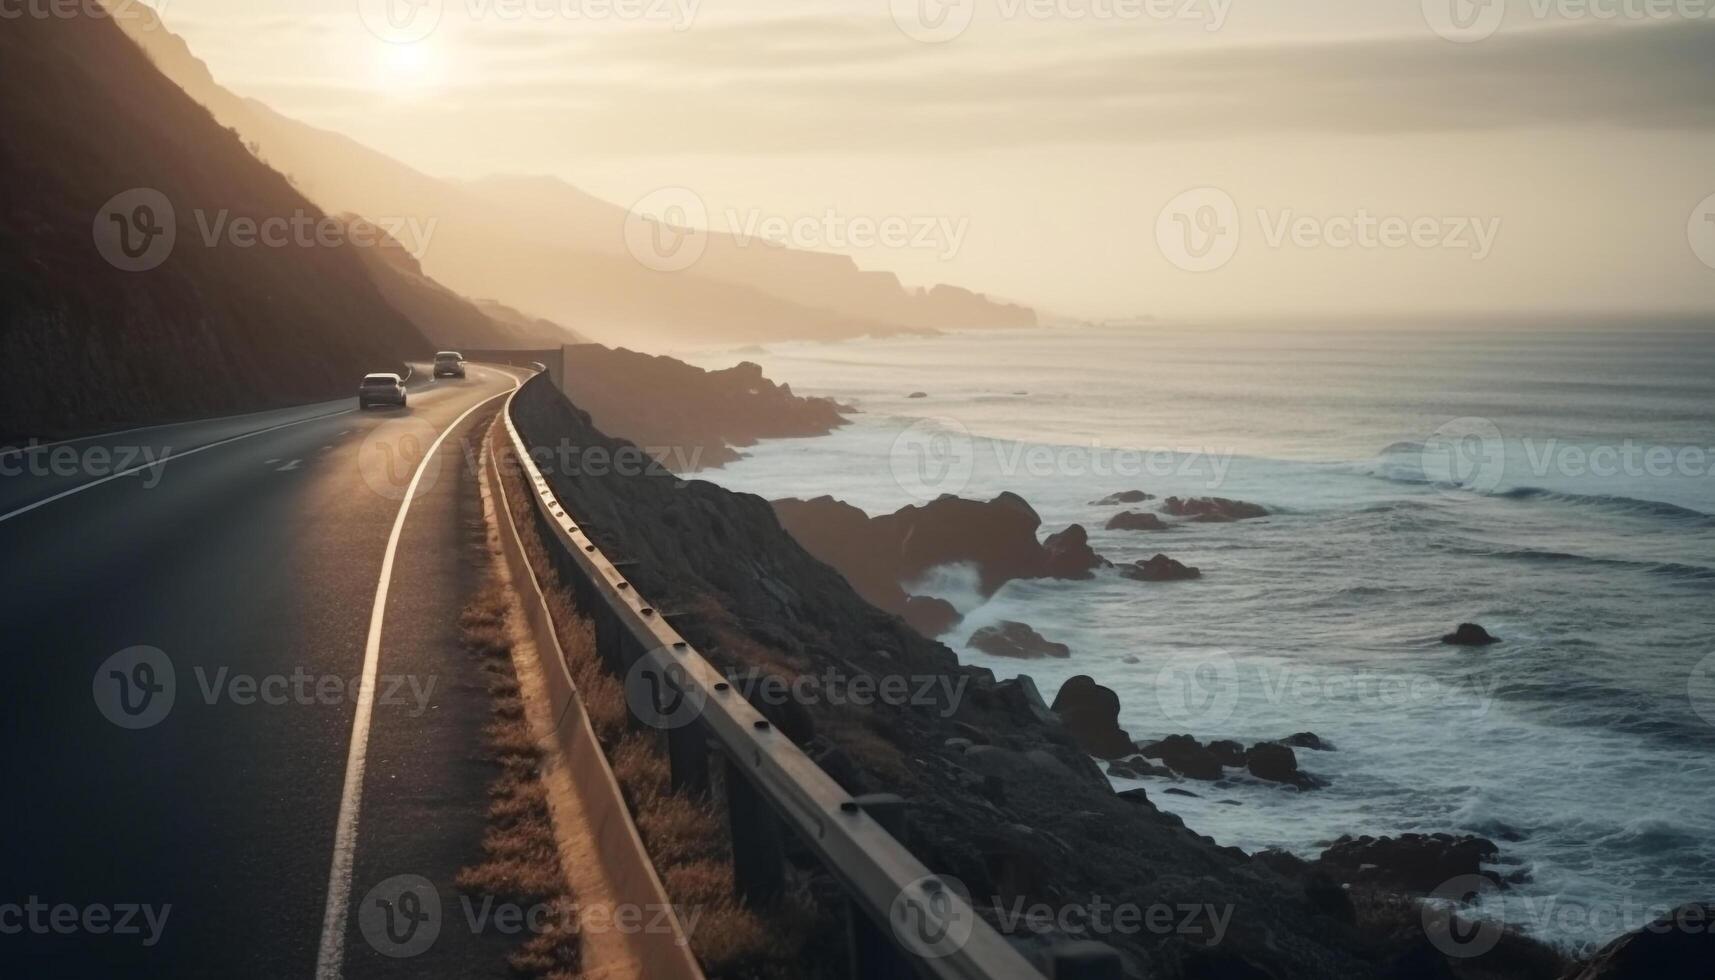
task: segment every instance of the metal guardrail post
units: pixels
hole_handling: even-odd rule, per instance
[[[700,725],[693,724],[670,730],[667,735],[671,787],[675,790],[706,797],[710,787],[710,765],[711,749],[706,735]]]
[[[771,905],[783,895],[785,887],[784,829],[769,803],[751,782],[742,765],[728,756],[726,760],[725,786],[734,856],[735,891],[744,902],[755,909]]]
[[[899,949],[897,939],[877,923],[853,900],[846,901],[847,934],[850,953],[851,980],[916,980],[918,975],[910,961]],[[908,805],[904,799],[894,794],[871,794],[855,798],[850,805],[864,811],[898,841],[908,846],[910,834]]]
[[[1054,980],[1121,980],[1123,973],[1119,954],[1111,947],[1102,943],[1090,941],[1073,941],[1056,946],[1050,953],[1050,977]]]

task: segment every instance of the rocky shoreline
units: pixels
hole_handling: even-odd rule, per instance
[[[930,868],[963,881],[980,913],[1028,953],[1057,938],[1094,938],[1120,949],[1128,975],[1173,978],[1506,978],[1554,980],[1579,969],[1578,980],[1627,980],[1648,975],[1597,963],[1571,965],[1547,947],[1503,930],[1479,958],[1448,952],[1448,943],[1474,928],[1441,905],[1420,905],[1421,886],[1442,872],[1475,873],[1499,887],[1498,844],[1469,837],[1357,838],[1336,841],[1314,862],[1275,852],[1249,854],[1193,832],[1140,788],[1117,792],[1095,757],[1187,774],[1174,767],[1239,767],[1252,776],[1311,791],[1299,754],[1333,750],[1308,732],[1249,746],[1171,736],[1140,746],[1118,728],[1119,699],[1088,677],[1066,683],[1050,707],[1027,676],[1003,681],[929,638],[954,628],[947,609],[908,594],[900,584],[945,561],[977,559],[984,588],[991,592],[1013,578],[1094,576],[1109,567],[1076,526],[1039,539],[1040,518],[1013,494],[985,502],[947,498],[876,519],[830,498],[773,504],[701,481],[681,481],[664,469],[653,473],[562,473],[549,475],[554,488],[610,555],[630,560],[631,578],[717,666],[736,675],[760,671],[792,682],[797,698],[757,704],[850,792],[894,792],[909,802],[912,848]],[[519,393],[514,415],[532,446],[564,440],[612,449],[619,445],[540,378]],[[1058,909],[1122,908],[1216,910],[1160,929],[1118,930],[1063,916],[1040,929],[1007,914],[1020,905]],[[923,696],[854,704],[837,696],[829,677],[934,681],[904,686]],[[1248,508],[1180,502],[1173,520],[1253,520]]]

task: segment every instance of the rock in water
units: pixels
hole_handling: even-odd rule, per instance
[[[1483,869],[1482,864],[1498,857],[1498,847],[1493,841],[1480,837],[1409,833],[1398,837],[1342,836],[1318,858],[1317,864],[1332,877],[1347,883],[1362,883],[1397,889],[1416,894],[1428,894],[1455,878],[1467,875],[1481,875],[1502,884],[1499,877]]]
[[[902,615],[908,624],[921,635],[931,639],[941,636],[957,626],[964,618],[951,603],[938,597],[922,596],[910,596],[905,602]]]
[[[1682,906],[1641,929],[1619,937],[1600,950],[1567,980],[1705,980],[1715,975],[1715,903],[1694,903]]]
[[[1221,764],[1217,757],[1190,735],[1172,735],[1160,741],[1140,748],[1139,753],[1147,758],[1157,758],[1174,771],[1189,778],[1208,781],[1220,779],[1223,773]]]
[[[1116,692],[1097,683],[1088,675],[1079,675],[1066,680],[1050,707],[1059,715],[1078,744],[1086,753],[1110,760],[1132,756],[1136,750],[1129,736],[1118,724],[1120,702]]]
[[[1280,740],[1281,744],[1318,751],[1333,751],[1334,747],[1314,733],[1310,732],[1300,732]]]
[[[1190,580],[1200,578],[1200,569],[1185,565],[1163,554],[1158,554],[1147,561],[1140,561],[1134,564],[1120,566],[1120,571],[1123,576],[1134,580],[1148,582],[1164,582]]]
[[[1218,740],[1209,743],[1207,747],[1223,766],[1239,767],[1245,765],[1246,754],[1244,746],[1238,742],[1231,740]]]
[[[1140,490],[1129,490],[1115,493],[1096,501],[1091,502],[1091,506],[1105,506],[1140,503],[1155,499],[1155,496]]]
[[[827,496],[810,500],[777,500],[772,504],[781,525],[813,556],[838,570],[867,600],[886,611],[901,614],[908,596],[898,583],[916,580],[934,568],[958,563],[976,567],[980,592],[988,597],[1012,579],[1045,577],[1087,579],[1109,563],[1090,548],[1085,530],[1076,524],[1038,541],[1041,519],[1024,499],[1013,493],[1002,493],[990,501],[969,500],[950,495],[873,518],[857,508]]]
[[[1048,641],[1029,625],[1013,621],[1003,621],[998,624],[984,627],[976,631],[968,641],[968,645],[991,655],[1016,659],[1067,658],[1071,654],[1068,645]]]
[[[1278,743],[1258,743],[1245,752],[1244,763],[1251,775],[1264,780],[1297,786],[1302,789],[1316,788],[1319,784],[1315,778],[1299,770],[1296,756],[1292,748]]]
[[[1485,646],[1499,642],[1499,638],[1492,636],[1483,626],[1473,623],[1461,623],[1454,632],[1444,635],[1441,639],[1444,644],[1463,646]]]
[[[1110,530],[1155,531],[1166,530],[1169,526],[1153,513],[1133,511],[1125,511],[1116,515],[1108,521],[1106,528]]]
[[[1087,532],[1080,524],[1073,524],[1062,531],[1048,536],[1043,543],[1046,554],[1045,577],[1061,579],[1090,579],[1097,568],[1108,567],[1112,564],[1093,551],[1088,542]]]
[[[1208,523],[1223,523],[1268,516],[1268,511],[1259,505],[1220,497],[1188,498],[1168,497],[1162,508],[1170,515]]]

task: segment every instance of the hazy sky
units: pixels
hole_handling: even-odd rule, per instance
[[[664,186],[688,187],[705,201],[712,223],[740,231],[788,224],[791,244],[853,253],[865,267],[895,269],[910,283],[949,281],[1078,316],[1391,310],[1715,308],[1715,0],[897,0],[245,0],[164,0],[164,16],[227,86],[312,123],[339,130],[439,176],[551,173],[625,206]]]

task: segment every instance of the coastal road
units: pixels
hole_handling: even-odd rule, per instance
[[[457,615],[477,583],[472,554],[481,534],[474,456],[482,431],[522,373],[472,364],[467,380],[414,383],[408,410],[355,411],[355,400],[135,431],[0,455],[0,626],[5,667],[5,741],[0,753],[0,977],[506,976],[505,953],[517,939],[470,926],[451,882],[459,867],[479,859],[490,767],[481,756],[488,701],[478,667],[458,644]],[[422,929],[417,896],[402,910],[394,879],[418,877],[438,890],[441,921]]]

